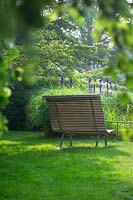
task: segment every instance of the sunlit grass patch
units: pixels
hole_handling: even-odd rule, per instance
[[[133,152],[132,142],[125,142],[114,140],[109,141],[108,147],[105,147],[102,138],[98,149],[94,148],[95,144],[95,140],[86,138],[74,138],[73,142],[74,148],[68,148],[69,142],[68,138],[65,138],[64,144],[62,150],[58,150],[59,138],[45,138],[42,133],[10,132],[2,136],[4,137],[0,141],[0,200],[45,200],[61,200],[59,199],[68,200],[66,199],[75,200],[89,200],[87,199],[96,200],[130,200],[133,194]]]

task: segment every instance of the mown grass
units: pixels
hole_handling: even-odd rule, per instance
[[[68,148],[69,141],[66,137],[62,151],[58,149],[59,138],[46,138],[40,133],[16,132],[9,132],[4,135],[0,141],[0,200],[75,200],[133,200],[133,149],[132,142],[125,142],[114,140],[108,142],[108,147],[104,147],[104,141],[100,140],[99,148],[95,150],[95,140],[86,138],[74,138],[74,148]]]

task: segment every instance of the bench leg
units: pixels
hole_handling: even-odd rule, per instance
[[[106,132],[105,137],[105,146],[107,146],[107,138],[108,136]]]
[[[61,148],[63,143],[64,135],[66,134],[62,133],[61,140],[59,146],[59,148]]]
[[[95,148],[99,147],[98,146],[100,135],[98,135],[96,139],[96,143]]]
[[[70,147],[72,147],[72,135],[70,135]]]

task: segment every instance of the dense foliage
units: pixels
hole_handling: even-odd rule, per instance
[[[63,20],[67,12],[74,18],[72,19],[81,25],[83,24],[84,8],[88,8],[95,5],[98,13],[95,17],[95,27],[93,30],[93,35],[97,41],[101,41],[101,35],[106,32],[111,40],[112,47],[117,49],[117,55],[114,63],[114,67],[111,67],[106,71],[114,76],[117,72],[116,68],[125,75],[125,83],[132,94],[133,82],[132,63],[133,41],[131,35],[133,31],[132,16],[133,18],[132,9],[132,4],[129,5],[126,0],[121,1],[121,0],[116,1],[114,0],[104,1],[100,0],[94,1],[89,0],[79,1],[72,0],[62,1],[53,1],[55,0],[45,1],[41,0],[37,1],[28,1],[24,0],[20,1],[16,0],[0,0],[0,14],[1,12],[0,24],[1,28],[0,33],[0,51],[1,49],[0,61],[0,130],[5,130],[7,121],[2,114],[4,109],[8,102],[9,97],[11,93],[11,88],[12,84],[10,84],[12,77],[21,80],[22,75],[25,74],[26,79],[31,79],[28,77],[33,77],[30,69],[35,68],[38,72],[38,64],[33,55],[26,57],[26,62],[20,65],[16,58],[20,56],[20,60],[24,61],[15,46],[15,44],[19,45],[29,40],[29,33],[33,32],[33,28],[48,27],[50,28],[54,26],[53,21],[57,20],[55,24],[58,30],[58,23],[60,20],[60,16]],[[76,64],[77,59],[73,60],[70,53],[74,56],[72,57],[86,55],[86,60],[91,54],[89,46],[84,42],[75,50],[74,41],[62,40],[63,41],[68,41],[67,46],[69,43],[69,51],[67,51],[65,44],[60,43],[52,39],[51,42],[46,36],[46,34],[44,34],[43,46],[39,47],[40,55],[46,61],[44,67],[44,74],[49,75],[54,74],[56,69],[60,67],[60,63],[56,63],[58,57],[63,66],[68,60],[68,65],[72,67],[72,63]],[[123,94],[125,103],[131,101],[126,93]],[[49,33],[57,37],[59,33],[50,31]],[[50,47],[54,51],[49,54],[46,50]],[[63,61],[61,52],[64,48],[63,56],[64,60]],[[94,47],[92,54],[96,55],[95,51]],[[48,53],[51,57],[51,60],[47,57]],[[129,117],[133,117],[133,113],[131,112]],[[71,32],[68,30],[68,39]],[[34,50],[34,49],[31,44],[31,49]],[[34,56],[37,53],[32,52]],[[90,13],[89,9],[86,11]],[[65,26],[68,26],[67,22]],[[51,72],[49,74],[49,68]],[[72,28],[74,24],[72,23]],[[46,71],[46,66],[48,67]],[[54,65],[54,70],[52,70]],[[59,46],[59,48],[55,47]]]
[[[7,106],[4,112],[4,113],[8,119],[8,128],[11,130],[25,130],[27,129],[26,120],[26,104],[27,104],[30,97],[31,89],[24,81],[22,82],[18,82],[14,83],[14,88],[12,90],[12,96],[10,98],[10,102]]]

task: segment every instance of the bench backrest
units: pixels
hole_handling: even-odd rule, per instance
[[[106,130],[105,126],[103,110],[100,95],[96,94],[92,94],[88,95],[70,95],[50,96],[45,96],[42,98],[46,100],[48,105],[49,115],[53,131],[56,132],[63,132],[66,134],[74,133],[77,134],[85,134],[89,135],[100,134],[104,134]]]

